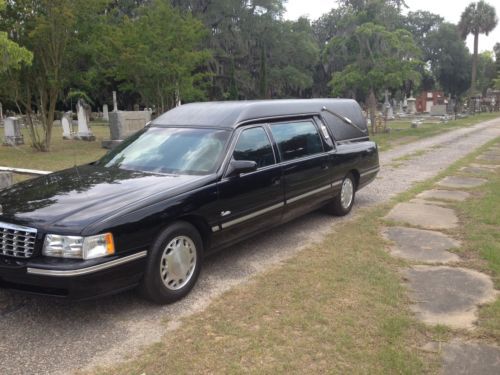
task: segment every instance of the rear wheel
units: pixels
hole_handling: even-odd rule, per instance
[[[337,216],[344,216],[348,214],[351,210],[354,204],[356,187],[356,183],[353,175],[350,173],[342,180],[341,190],[338,195],[334,198],[332,202],[327,205],[326,208],[328,212]]]
[[[201,267],[203,251],[203,243],[199,232],[190,224],[186,222],[176,222],[165,229],[159,236],[152,247],[148,260],[144,277],[141,286],[141,291],[148,299],[160,304],[172,303],[182,298],[187,295],[197,281]]]

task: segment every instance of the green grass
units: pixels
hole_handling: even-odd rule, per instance
[[[441,124],[436,124],[426,123],[422,124],[420,128],[411,128],[411,121],[391,121],[387,123],[387,126],[391,128],[391,133],[380,133],[371,136],[374,141],[378,143],[380,149],[383,151],[390,149],[396,146],[409,143],[420,139],[429,137],[459,128],[473,125],[480,122],[485,121],[499,117],[500,113],[483,113],[478,115]]]
[[[27,129],[23,129],[25,145],[13,147],[7,146],[0,146],[0,166],[56,171],[76,165],[87,163],[95,160],[101,157],[107,151],[101,147],[101,141],[110,136],[109,130],[108,126],[98,125],[91,124],[93,132],[97,139],[96,141],[92,142],[73,140],[62,140],[62,131],[60,127],[54,127],[52,138],[52,148],[51,152],[38,152],[31,148]]]
[[[469,176],[488,178],[488,183],[482,186],[472,190],[473,198],[454,206],[458,213],[463,224],[462,237],[464,244],[461,250],[461,255],[467,258],[469,262],[473,264],[475,268],[490,275],[497,290],[500,290],[500,168],[480,175],[474,174]],[[479,329],[476,335],[489,337],[500,344],[500,298],[495,303],[485,306],[480,310]]]

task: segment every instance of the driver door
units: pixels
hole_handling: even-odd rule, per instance
[[[221,231],[217,237],[220,242],[215,246],[224,246],[260,231],[280,223],[283,215],[284,199],[284,188],[281,168],[277,163],[276,155],[267,130],[263,125],[244,127],[239,132],[232,156],[233,160],[248,160],[257,162],[257,170],[249,173],[225,177],[218,183]]]

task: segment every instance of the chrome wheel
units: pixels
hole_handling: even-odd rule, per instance
[[[184,236],[179,236],[172,239],[165,248],[162,255],[160,265],[160,273],[164,286],[170,290],[178,290],[182,288],[191,280],[196,266],[197,258],[196,246],[191,238]]]
[[[341,192],[340,200],[342,207],[342,208],[347,210],[350,206],[353,200],[354,192],[354,186],[352,181],[350,178],[346,178],[343,182]]]

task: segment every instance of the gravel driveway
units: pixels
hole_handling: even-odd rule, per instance
[[[0,290],[0,374],[47,374],[68,373],[78,369],[87,369],[97,364],[101,365],[128,358],[143,346],[159,340],[164,331],[164,322],[168,321],[168,330],[173,330],[179,325],[178,319],[203,309],[218,295],[235,285],[245,282],[253,275],[278,264],[313,242],[319,240],[339,220],[350,220],[334,218],[320,212],[315,212],[216,255],[208,259],[196,287],[187,298],[173,305],[161,307],[149,304],[131,292],[103,299],[81,303],[73,303],[45,298],[24,296]],[[399,147],[381,154],[382,171],[376,181],[358,194],[354,214],[362,208],[386,202],[393,196],[408,189],[415,183],[434,176],[449,165],[500,134],[500,118],[463,129],[454,131]],[[419,155],[405,161],[394,162],[396,158],[414,154]]]

